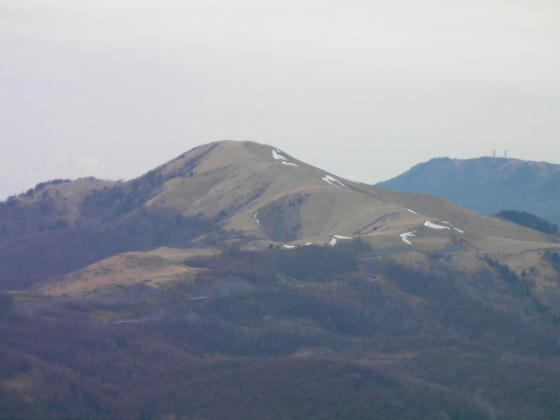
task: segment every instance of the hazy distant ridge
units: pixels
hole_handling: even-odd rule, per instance
[[[544,162],[536,162],[513,159],[485,157],[464,160],[447,158],[438,158],[416,165],[404,173],[387,181],[382,182],[376,185],[392,189],[430,193],[442,196],[470,209],[489,215],[494,214],[501,210],[510,209],[531,212],[556,224],[560,223],[560,165]]]

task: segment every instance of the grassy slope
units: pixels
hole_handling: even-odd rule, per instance
[[[68,295],[73,296],[84,295],[90,293],[104,293],[116,287],[125,287],[140,283],[154,287],[158,287],[171,282],[193,280],[196,274],[195,270],[183,264],[184,259],[195,256],[210,255],[215,251],[208,249],[176,249],[163,247],[151,251],[139,252],[128,252],[104,259],[78,271],[67,275],[61,279],[36,286],[32,290],[37,293],[54,296]]]

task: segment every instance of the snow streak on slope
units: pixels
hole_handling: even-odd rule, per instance
[[[425,221],[424,226],[435,230],[450,230],[452,229],[448,226],[439,225],[434,223],[430,221]]]
[[[281,154],[278,150],[274,149],[272,149],[272,157],[276,160],[280,160],[283,165],[292,166],[298,167],[297,163],[289,162],[287,158]]]
[[[334,186],[339,186],[345,189],[348,189],[344,184],[337,179],[327,174],[325,174],[321,179],[327,183]]]
[[[450,223],[446,221],[442,221],[443,225],[441,225],[434,223],[430,221],[425,221],[424,226],[435,230],[453,230],[459,233],[463,234],[465,232],[464,231],[458,228],[457,228]]]
[[[331,239],[328,243],[329,246],[335,246],[338,240],[350,240],[353,238],[351,237],[340,235],[333,235]]]
[[[413,231],[409,232],[405,232],[400,234],[400,238],[401,238],[403,242],[407,243],[408,245],[412,245],[411,241],[407,238],[414,237],[416,232],[417,231]]]
[[[288,160],[276,150],[274,149],[272,149],[272,155],[275,160],[279,160],[286,161]]]
[[[464,231],[458,228],[457,228],[449,222],[445,221],[442,221],[442,223],[443,223],[459,233],[463,234],[464,232]]]

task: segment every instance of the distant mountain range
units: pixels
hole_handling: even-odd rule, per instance
[[[381,187],[404,191],[414,191],[438,195],[468,208],[487,215],[492,215],[502,210],[516,210],[529,212],[556,224],[560,224],[560,165],[550,163],[526,161],[515,159],[484,157],[466,160],[446,158],[434,158],[427,162],[418,164],[399,176],[377,184]]]

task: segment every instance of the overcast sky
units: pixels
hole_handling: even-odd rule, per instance
[[[560,163],[560,2],[556,0],[383,0],[285,0],[272,2],[253,0],[0,0],[0,198],[22,191],[43,180],[91,175],[113,179],[131,179],[199,144],[222,139],[251,140],[274,145],[296,157],[340,175],[374,183],[395,176],[416,163],[440,156],[467,158],[509,151],[509,156]]]

